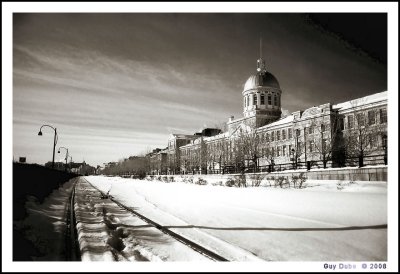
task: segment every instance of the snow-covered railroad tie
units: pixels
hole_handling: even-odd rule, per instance
[[[140,214],[133,209],[125,206],[107,194],[93,186],[81,176],[76,186],[75,197],[75,207],[76,223],[81,254],[82,261],[161,261],[227,261],[227,259],[204,247],[180,235]]]

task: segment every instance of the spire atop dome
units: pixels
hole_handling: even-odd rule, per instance
[[[262,39],[260,36],[260,57],[257,61],[257,72],[262,73],[266,72],[266,68],[264,59],[262,57]]]

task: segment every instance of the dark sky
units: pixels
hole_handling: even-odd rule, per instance
[[[329,102],[337,103],[387,90],[387,14],[299,14],[255,13],[216,14],[184,13],[179,14],[143,13],[108,14],[84,13],[79,14],[39,13],[35,14],[14,14],[13,35],[13,125],[14,157],[26,156],[34,162],[43,163],[50,158],[47,149],[52,133],[48,131],[41,137],[37,137],[37,143],[33,148],[30,142],[42,124],[47,123],[56,126],[60,133],[59,145],[69,147],[75,161],[85,160],[92,164],[99,164],[136,154],[147,148],[165,147],[169,133],[193,133],[205,126],[212,127],[234,115],[238,119],[242,114],[242,94],[243,86],[248,77],[256,72],[256,61],[259,55],[259,38],[263,38],[263,56],[266,60],[267,69],[278,79],[282,89],[282,107],[290,112]]]
[[[334,35],[341,39],[355,49],[366,53],[379,62],[387,64],[387,14],[385,13],[366,14],[360,13],[334,13],[328,14],[315,13],[306,15],[310,20],[313,23],[329,34]]]

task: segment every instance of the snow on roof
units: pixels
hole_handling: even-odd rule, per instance
[[[334,105],[333,104],[333,108],[343,110],[361,106],[368,104],[370,104],[385,100],[387,100],[387,91],[383,91],[385,92],[382,92],[367,96],[352,100]]]
[[[224,138],[229,136],[229,132],[223,132],[225,133],[220,133],[220,134],[204,138],[204,140],[210,141],[218,139]]]
[[[260,129],[269,128],[275,126],[281,125],[292,122],[294,119],[294,115],[290,115],[286,117],[269,124],[259,128]]]
[[[229,137],[229,132],[226,132],[216,135],[208,137],[203,137],[204,142],[205,141],[209,141],[208,142]],[[192,143],[192,142],[190,143],[180,147],[181,148],[188,148],[194,145],[196,143]],[[200,136],[196,136],[200,138],[202,137]],[[196,138],[195,142],[197,140]]]
[[[194,144],[192,143],[190,143],[179,147],[179,149],[183,149],[192,147]]]
[[[172,137],[173,138],[192,138],[199,137],[195,135],[179,134],[172,134],[171,133],[170,138]]]

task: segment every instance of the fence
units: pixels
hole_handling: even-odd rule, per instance
[[[253,166],[244,167],[242,166],[226,165],[221,169],[213,169],[203,170],[201,173],[200,170],[189,172],[184,173],[189,175],[198,174],[233,174],[238,173],[273,172],[278,172],[288,170],[299,170],[303,169],[305,170],[330,168],[333,167],[356,167],[382,165],[387,165],[387,155],[367,155],[362,157],[350,157],[346,159],[345,163],[341,165],[333,163],[331,160],[326,161],[324,166],[324,161],[320,160],[318,161],[294,162],[278,164],[274,164],[258,166],[257,167]]]

